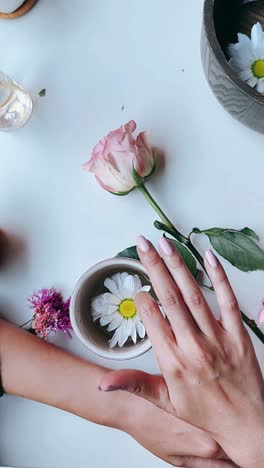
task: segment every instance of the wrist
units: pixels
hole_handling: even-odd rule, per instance
[[[236,464],[242,468],[263,468],[264,464],[264,447],[263,443],[264,437],[264,414],[262,414],[250,421],[249,418],[244,418],[238,424],[238,421],[232,429],[232,427],[225,430],[225,434],[215,438],[227,454]]]

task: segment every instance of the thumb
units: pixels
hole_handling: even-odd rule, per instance
[[[170,399],[167,385],[163,377],[149,374],[148,373],[136,370],[123,370],[113,371],[105,374],[100,383],[99,390],[106,392],[119,390],[123,390],[132,393],[149,401],[158,407],[170,413],[175,414],[175,411]]]

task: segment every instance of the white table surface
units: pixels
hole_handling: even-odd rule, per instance
[[[54,286],[60,288],[70,296],[75,281],[88,267],[134,243],[137,235],[143,233],[155,241],[159,236],[152,226],[155,215],[137,192],[120,199],[104,192],[81,166],[88,158],[93,146],[101,136],[132,118],[137,121],[140,129],[152,128],[153,143],[166,154],[166,164],[158,176],[149,183],[149,188],[181,230],[188,233],[194,225],[203,228],[216,226],[240,228],[249,225],[264,239],[264,203],[263,180],[264,169],[263,136],[244,127],[230,117],[219,105],[209,89],[202,71],[199,52],[202,0],[177,1],[173,0],[78,0],[74,2],[59,0],[40,0],[32,12],[18,21],[0,22],[1,68],[31,91],[35,97],[35,109],[31,122],[21,131],[0,134],[0,227],[8,233],[14,246],[12,258],[0,273],[0,309],[6,317],[20,325],[31,316],[25,300],[36,288]],[[137,466],[159,468],[168,466],[147,452],[125,434],[92,424],[60,411],[25,400],[6,396],[0,400],[0,463],[27,467],[52,468],[92,467],[131,468]],[[225,264],[243,309],[255,318],[264,292],[263,273],[244,274]],[[92,356],[75,338],[70,342],[60,335],[55,342],[97,363],[115,367],[119,365]],[[150,353],[124,365],[151,371],[157,371],[154,355]],[[263,347],[254,339],[259,359],[263,361]],[[39,99],[38,91],[47,88],[47,96]],[[199,241],[199,246],[206,247],[206,240]]]

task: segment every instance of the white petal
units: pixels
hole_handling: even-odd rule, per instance
[[[253,50],[257,53],[260,51],[261,51],[263,44],[262,45],[262,40],[263,32],[262,27],[259,22],[252,27],[251,36],[252,46]]]
[[[263,79],[259,79],[257,84],[256,88],[259,93],[264,94],[264,79],[262,78]]]
[[[124,344],[126,340],[125,329],[125,323],[124,320],[117,330],[118,334],[118,343],[119,347],[122,347]]]
[[[122,295],[123,299],[130,298],[134,297],[133,296],[134,288],[134,279],[132,275],[128,275],[125,279],[123,283],[122,289],[120,289],[120,294]]]
[[[113,313],[109,315],[102,316],[100,319],[100,324],[101,326],[105,326],[109,324],[115,317],[117,313],[115,313],[117,312]]]
[[[134,343],[135,345],[137,341],[137,336],[136,325],[135,316],[132,320],[133,324],[132,322],[132,327],[131,336],[132,340]]]
[[[253,88],[255,87],[258,81],[258,80],[254,75],[251,79],[250,77],[250,80],[247,81],[247,84]]]
[[[142,340],[144,338],[146,333],[145,328],[142,322],[140,320],[136,325],[137,330],[138,334]]]
[[[103,305],[105,302],[104,298],[104,294],[100,294],[102,295],[97,296],[92,299],[91,304],[95,306],[99,305]]]
[[[116,346],[117,345],[118,337],[118,330],[116,330],[113,336],[109,342],[110,348],[112,348]]]
[[[246,81],[252,78],[253,77],[253,73],[251,68],[249,68],[247,69],[242,71],[238,73],[240,78],[244,81]]]
[[[140,290],[140,292],[144,292],[142,291],[149,292],[151,290],[151,286],[150,285],[147,285],[143,286]]]
[[[101,318],[101,314],[93,314],[92,312],[92,319],[94,322],[100,318]]]
[[[104,299],[106,303],[114,305],[119,305],[120,301],[120,298],[117,296],[111,293],[105,293],[104,295]]]
[[[246,34],[238,33],[238,42],[243,45],[245,45],[249,47],[251,46],[251,40]]]
[[[121,314],[117,312],[113,318],[107,329],[109,332],[114,330],[117,329],[122,322],[123,320],[123,318]]]
[[[132,331],[133,323],[133,319],[131,318],[129,319],[127,319],[127,324],[126,331],[129,338],[130,336]]]
[[[110,278],[106,278],[104,282],[104,286],[113,294],[118,297],[120,297],[118,289],[115,282]]]
[[[127,272],[122,272],[121,275],[121,279],[123,283],[125,280],[129,275]]]
[[[133,275],[134,283],[134,287],[133,296],[132,295],[133,299],[139,291],[141,289],[142,285],[141,281],[138,275]]]
[[[107,306],[105,304],[101,304],[97,303],[97,304],[92,303],[91,305],[91,309],[96,312],[102,314],[104,314],[106,310]]]

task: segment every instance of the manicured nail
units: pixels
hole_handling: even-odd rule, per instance
[[[102,387],[100,386],[97,388],[101,391],[106,392],[108,392],[120,390],[123,388],[120,386],[108,386]]]
[[[150,248],[150,244],[149,242],[144,236],[140,235],[137,240],[137,245],[140,251],[144,253],[146,253],[148,252]]]
[[[264,307],[259,311],[258,320],[260,325],[264,325]]]
[[[174,249],[173,245],[169,240],[164,237],[162,237],[159,241],[159,246],[162,252],[165,256],[172,256],[174,253]]]
[[[219,262],[217,258],[212,251],[210,249],[206,251],[205,257],[209,265],[213,268],[217,268],[219,264]]]

